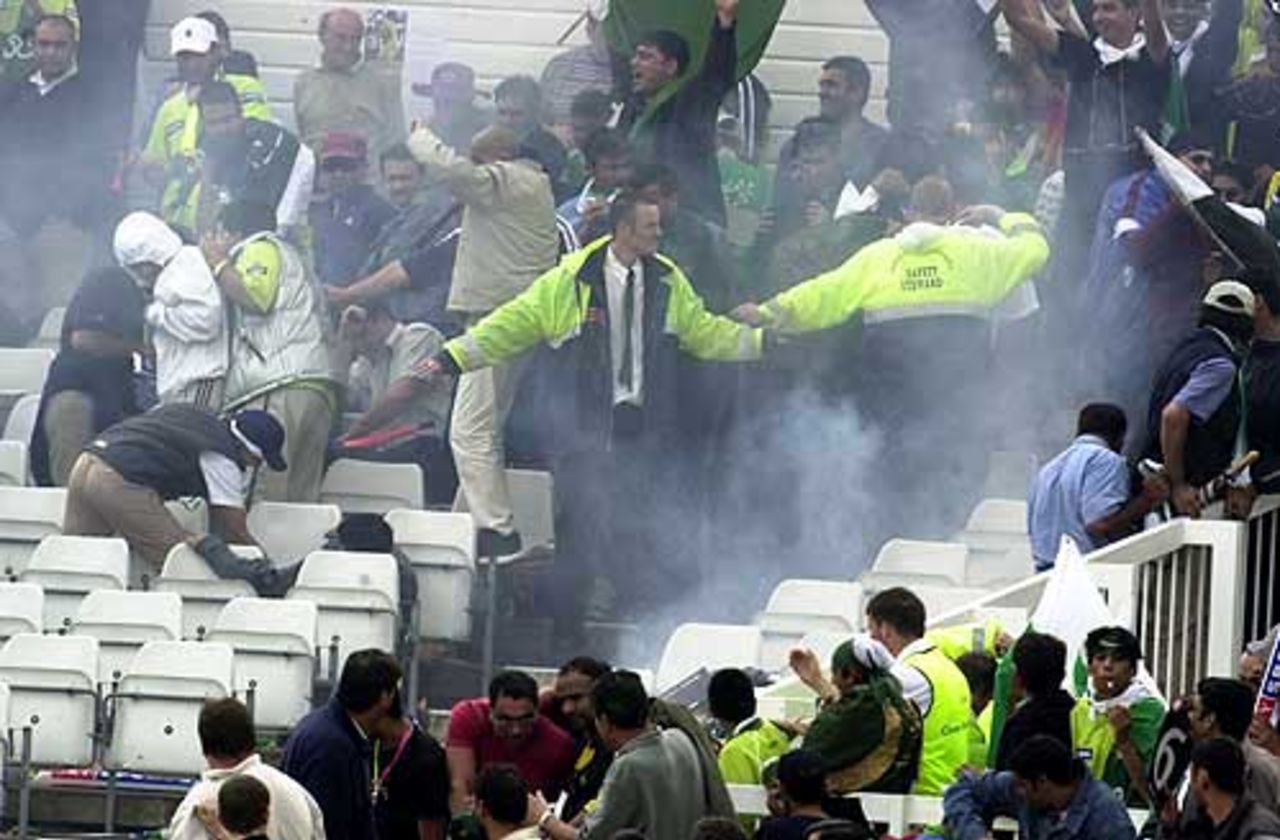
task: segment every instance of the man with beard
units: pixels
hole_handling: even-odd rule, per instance
[[[305,223],[316,167],[315,155],[285,128],[247,115],[234,88],[224,82],[212,82],[202,86],[198,101],[202,130],[199,147],[203,157],[194,181],[184,185],[185,190],[172,210],[173,223],[184,226],[198,236],[211,231],[221,209],[234,201],[265,205],[275,209],[277,233],[285,234]]]
[[[552,698],[556,718],[570,733],[578,750],[572,777],[566,786],[567,798],[562,810],[562,818],[571,822],[591,802],[597,798],[605,776],[612,761],[612,753],[601,739],[595,726],[592,692],[599,679],[612,670],[608,663],[581,655],[572,659],[561,666],[555,681]]]

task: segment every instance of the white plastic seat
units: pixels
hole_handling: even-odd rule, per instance
[[[181,527],[189,533],[194,534],[205,534],[209,533],[208,510],[207,502],[203,498],[192,497],[166,501],[165,506]]]
[[[87,766],[93,759],[93,736],[97,701],[95,686],[98,667],[98,644],[96,639],[80,636],[18,634],[9,639],[0,650],[0,683],[8,686],[10,693],[9,725],[14,729],[16,740],[22,727],[33,728],[32,761],[38,765]]]
[[[45,591],[44,625],[46,632],[56,632],[69,625],[80,603],[89,592],[101,589],[126,590],[129,576],[129,549],[125,540],[119,538],[52,535],[45,538],[38,544],[27,567],[19,576],[22,581],[41,585]]]
[[[0,567],[5,577],[14,578],[26,568],[37,545],[43,538],[61,533],[67,491],[62,488],[22,487],[0,487]]]
[[[767,670],[779,670],[786,666],[788,653],[810,632],[823,631],[850,635],[862,626],[862,588],[857,582],[790,579],[780,582],[774,589],[764,611],[757,616],[755,623],[762,631],[762,648],[759,666]]]
[[[29,393],[22,396],[13,404],[5,420],[3,439],[29,443],[33,433],[41,399],[41,393]]]
[[[1027,531],[1027,509],[1026,502],[1020,499],[987,498],[980,501],[973,510],[965,526],[965,531],[978,532],[989,532],[1025,535]]]
[[[61,343],[61,335],[66,313],[66,307],[53,307],[45,313],[36,336],[29,342],[28,347],[54,350],[56,352]]]
[[[28,484],[29,469],[28,446],[26,442],[13,440],[0,440],[0,486],[24,487]]]
[[[520,534],[525,548],[554,545],[554,488],[553,477],[549,472],[519,469],[506,469],[506,476],[511,504],[516,527]],[[464,494],[459,494],[458,512],[470,512]]]
[[[44,624],[44,593],[41,586],[30,583],[0,582],[0,641],[21,633],[42,633]]]
[[[300,561],[310,553],[324,547],[326,535],[340,524],[343,511],[335,504],[305,504],[266,502],[255,502],[248,514],[248,530],[269,558],[277,565],[287,565]]]
[[[16,392],[28,394],[37,394],[42,391],[49,367],[56,353],[48,348],[0,348],[0,391]]]
[[[177,593],[97,590],[88,593],[80,603],[71,624],[71,633],[93,637],[99,640],[99,681],[108,684],[126,671],[138,649],[150,641],[175,641],[180,638],[182,602]]]
[[[470,639],[471,628],[470,601],[475,572],[475,526],[470,514],[398,509],[386,513],[385,520],[393,530],[395,544],[409,560],[418,583],[418,633],[422,638],[458,641]]]
[[[261,729],[287,729],[292,727],[310,710],[318,617],[317,605],[309,601],[266,599],[241,597],[231,600],[220,612],[207,638],[211,641],[230,645],[234,652],[233,686],[237,695],[244,698],[252,686],[254,698],[253,713],[255,724]]]
[[[120,680],[114,699],[114,722],[107,765],[111,769],[140,772],[197,775],[205,766],[197,730],[199,712],[206,699],[230,696],[232,689],[233,650],[229,645],[206,642],[174,641],[151,641],[140,648]]]
[[[871,568],[872,572],[923,574],[944,577],[959,585],[964,583],[969,550],[963,544],[931,541],[911,540],[895,538],[886,542],[877,554]]]
[[[318,608],[317,642],[321,649],[322,661],[327,661],[327,649],[336,640],[338,652],[336,669],[339,673],[348,655],[358,650],[374,647],[388,652],[394,649],[399,597],[399,580],[395,558],[388,554],[327,551],[317,551],[307,557],[286,599],[312,601]]]
[[[660,694],[702,668],[712,671],[727,667],[755,667],[760,659],[762,637],[760,628],[752,625],[740,625],[685,623],[676,628],[666,643],[656,673],[655,688]]]
[[[861,622],[863,594],[861,586],[857,582],[807,579],[786,579],[776,585],[763,612],[768,613],[841,617],[855,628]]]
[[[990,587],[1015,582],[1029,577],[1035,573],[1034,564],[1029,539],[1021,536],[1001,545],[978,548],[970,547],[970,554],[967,568],[965,584],[971,587]]]
[[[423,476],[421,468],[414,464],[396,464],[371,462],[343,458],[335,461],[327,468],[321,489],[321,503],[335,505],[344,513],[370,513],[382,515],[395,508],[421,509],[423,505]]]
[[[160,575],[152,584],[153,591],[175,593],[182,598],[181,634],[184,639],[200,639],[213,627],[217,617],[226,603],[237,597],[254,597],[256,593],[250,584],[244,581],[220,579],[212,570],[204,559],[186,544],[179,544],[169,552]],[[245,557],[259,556],[260,552],[255,547],[233,546],[233,550]]]

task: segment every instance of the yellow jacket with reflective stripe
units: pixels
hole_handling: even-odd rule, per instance
[[[932,698],[931,706],[923,721],[923,740],[918,778],[913,792],[919,795],[940,796],[969,760],[971,723],[973,719],[968,684],[960,670],[936,645],[906,657],[903,663],[918,670],[929,681]]]
[[[608,236],[564,257],[558,265],[537,278],[527,290],[490,313],[463,335],[446,343],[444,351],[462,372],[502,363],[543,342],[557,347],[577,337],[588,318],[597,316],[590,312],[590,286],[578,276],[585,263],[612,240]],[[667,271],[655,278],[653,273],[646,273],[645,283],[655,279],[670,287],[664,330],[677,337],[681,351],[704,360],[749,360],[761,356],[762,332],[709,312],[677,264],[660,254],[654,257]]]
[[[836,269],[793,286],[760,306],[768,325],[782,332],[810,332],[840,325],[859,313],[867,324],[921,317],[957,315],[984,317],[1013,289],[1030,278],[1047,263],[1049,246],[1034,217],[1021,213],[1007,213],[1000,219],[1001,236],[992,230],[921,223],[912,224],[894,236],[868,245]]]

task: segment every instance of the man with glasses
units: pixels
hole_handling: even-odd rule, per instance
[[[489,684],[488,697],[461,701],[452,708],[446,742],[446,754],[451,786],[451,812],[455,815],[472,811],[475,777],[484,767],[495,764],[513,764],[531,791],[540,792],[548,799],[554,801],[573,774],[576,753],[573,738],[538,713],[538,687],[533,678],[524,672],[510,670],[498,673]]]

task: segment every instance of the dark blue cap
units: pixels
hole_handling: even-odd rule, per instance
[[[287,465],[282,453],[285,442],[285,430],[276,418],[266,411],[251,409],[238,412],[230,419],[230,426],[233,433],[248,450],[261,458],[273,471],[285,471]]]

